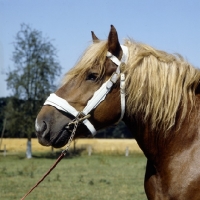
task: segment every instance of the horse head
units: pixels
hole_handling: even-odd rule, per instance
[[[59,89],[47,99],[37,117],[35,125],[36,130],[36,134],[40,143],[46,146],[52,146],[58,148],[64,146],[69,140],[73,127],[72,121],[78,120],[79,122],[76,132],[75,137],[87,137],[91,132],[94,136],[97,130],[104,128],[118,122],[122,113],[120,103],[121,100],[120,95],[120,83],[119,79],[120,73],[121,60],[127,58],[123,51],[124,47],[120,46],[116,29],[111,24],[111,27],[107,41],[100,41],[92,31],[93,44],[87,49],[77,64],[64,77],[63,83]]]

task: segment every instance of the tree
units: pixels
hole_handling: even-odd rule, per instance
[[[13,99],[8,103],[7,110],[7,126],[10,133],[14,135],[16,132],[20,132],[21,135],[26,136],[30,139],[32,134],[34,133],[34,122],[39,109],[46,98],[55,88],[55,78],[60,75],[61,69],[60,65],[57,60],[57,52],[51,42],[48,38],[43,38],[41,32],[32,28],[25,24],[21,24],[21,30],[17,33],[14,44],[14,50],[13,54],[12,59],[14,63],[14,70],[7,73],[7,83],[8,89],[11,89],[13,93]]]
[[[31,29],[27,24],[21,24],[21,30],[17,33],[16,38],[16,42],[14,42],[14,50],[12,59],[16,69],[8,73],[7,83],[8,87],[13,90],[14,96],[20,99],[29,100],[38,100],[45,99],[50,92],[55,89],[54,83],[56,76],[60,75],[61,69],[60,65],[56,60],[56,50],[48,39],[42,37],[42,33],[39,31]]]

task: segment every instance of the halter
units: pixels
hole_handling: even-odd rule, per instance
[[[84,116],[87,116],[91,110],[95,108],[105,99],[107,95],[110,91],[112,87],[117,81],[120,75],[120,82],[121,110],[121,114],[120,118],[117,122],[121,121],[124,115],[125,111],[125,74],[121,72],[120,68],[124,66],[127,62],[128,58],[128,48],[125,46],[121,45],[121,46],[123,53],[121,60],[120,60],[110,52],[107,52],[107,57],[113,61],[117,66],[116,70],[111,76],[94,94],[92,98],[88,101],[86,106],[81,112],[76,110],[73,106],[72,106],[64,99],[58,96],[54,93],[50,94],[50,95],[45,102],[44,105],[50,105],[55,107],[59,110],[61,110],[74,116],[75,118],[78,122],[82,122],[89,130],[93,136],[96,134],[96,130],[89,120]]]

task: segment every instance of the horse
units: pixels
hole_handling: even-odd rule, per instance
[[[146,195],[149,200],[175,200],[179,199],[184,200],[195,200],[200,199],[200,123],[199,119],[200,115],[200,70],[189,63],[179,54],[171,54],[154,48],[146,44],[137,42],[130,38],[125,39],[123,45],[120,45],[117,31],[112,24],[107,40],[100,40],[92,31],[92,42],[75,65],[64,77],[58,90],[47,98],[36,119],[35,125],[36,133],[40,144],[57,148],[63,147],[69,140],[74,129],[75,129],[75,138],[82,137],[89,137],[95,135],[96,131],[103,129],[117,123],[121,120],[126,124],[147,159],[146,170],[144,180],[144,188]]]

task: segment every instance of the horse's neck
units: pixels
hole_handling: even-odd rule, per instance
[[[142,125],[141,120],[137,119],[132,119],[128,118],[124,120],[125,123],[133,135],[134,138],[137,142],[139,146],[143,152],[146,156],[148,158],[153,158],[156,153],[156,145],[154,137],[150,136],[151,135],[154,133],[150,133],[148,126],[149,125],[143,124]]]
[[[186,148],[190,148],[200,137],[200,120],[199,122],[200,114],[200,94],[196,94],[196,103],[192,110],[188,107],[188,113],[185,118],[180,127],[175,127],[170,130],[166,136],[164,132],[159,132],[159,133],[151,131],[150,130],[147,124],[142,124],[140,119],[125,117],[124,121],[132,133],[138,144],[148,159],[156,161],[159,160],[158,156],[171,156],[177,152],[185,150]]]

